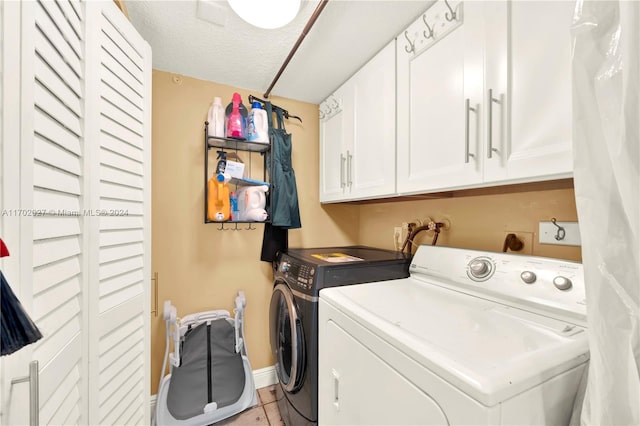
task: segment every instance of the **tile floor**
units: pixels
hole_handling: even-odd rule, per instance
[[[285,426],[281,418],[275,399],[275,385],[270,386],[258,389],[259,401],[258,405],[239,414],[224,420],[215,424],[215,426],[223,425],[226,426]]]

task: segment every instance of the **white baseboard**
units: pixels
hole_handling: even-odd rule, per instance
[[[278,383],[275,366],[269,366],[264,368],[256,370],[253,370],[254,382],[257,390],[258,389]],[[157,396],[156,394],[150,396],[150,402],[151,418],[155,417],[155,412]]]
[[[269,366],[264,368],[256,370],[253,370],[254,381],[255,383],[256,389],[258,389],[278,383],[275,366]]]

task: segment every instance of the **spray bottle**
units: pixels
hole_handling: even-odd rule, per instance
[[[226,118],[225,122],[226,130],[226,137],[242,140],[246,140],[246,125],[248,113],[246,108],[242,103],[241,96],[237,93],[233,93],[232,102],[226,107]]]

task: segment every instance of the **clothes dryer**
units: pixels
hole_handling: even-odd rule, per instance
[[[318,358],[318,296],[321,288],[338,287],[369,282],[391,280],[408,277],[410,257],[403,253],[363,246],[295,249],[279,254],[274,266],[274,286],[270,307],[270,340],[278,378],[276,397],[282,418],[288,426],[312,425],[318,422],[318,384],[317,380]]]
[[[410,278],[324,290],[320,291],[319,356],[319,423],[329,425],[398,425],[433,424],[459,425],[568,424],[580,382],[589,360],[583,268],[580,263],[537,257],[420,245],[411,263]]]

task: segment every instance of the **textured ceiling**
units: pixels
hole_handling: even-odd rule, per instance
[[[225,0],[209,0],[203,3],[193,0],[173,1],[138,0],[126,2],[131,22],[152,47],[153,67],[157,69],[252,90],[261,95],[268,87],[318,4],[318,0],[304,0],[299,14],[293,22],[280,29],[266,30],[253,27],[241,20],[230,8]],[[433,1],[367,0],[330,0],[272,91],[272,95],[285,97],[318,104],[427,8]],[[198,18],[198,10],[208,13],[208,20]]]

